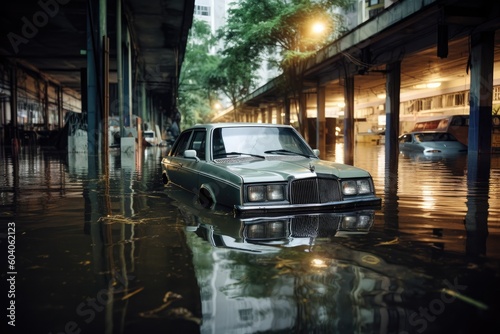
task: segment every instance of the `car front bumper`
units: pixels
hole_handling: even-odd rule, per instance
[[[334,202],[321,203],[299,204],[259,205],[234,205],[234,211],[236,215],[249,215],[275,213],[296,213],[319,212],[317,211],[326,212],[333,212],[349,210],[353,209],[368,208],[377,210],[381,208],[381,199],[377,197],[371,197],[367,198],[362,198],[352,199]]]

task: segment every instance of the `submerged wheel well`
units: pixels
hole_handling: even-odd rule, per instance
[[[214,203],[214,199],[213,199],[211,194],[208,189],[204,188],[201,188],[199,192],[199,201],[203,208],[210,208],[212,207]]]

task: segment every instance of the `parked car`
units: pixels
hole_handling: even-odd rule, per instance
[[[147,130],[143,131],[143,137],[146,144],[147,145],[151,146],[155,146],[159,145],[160,141],[158,137],[156,137],[156,135],[155,131],[151,130]]]
[[[173,184],[195,194],[204,208],[213,208],[216,204],[232,208],[237,213],[283,212],[355,208],[381,205],[381,199],[376,197],[372,178],[369,172],[356,167],[318,159],[319,151],[313,150],[293,127],[285,125],[238,123],[197,125],[182,132],[167,155],[161,161],[163,182]]]
[[[452,154],[467,153],[467,146],[458,141],[451,133],[445,132],[412,132],[410,133],[404,134],[399,137],[399,146],[400,152],[431,154],[429,155],[440,154]]]

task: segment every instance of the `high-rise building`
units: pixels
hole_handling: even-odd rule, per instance
[[[194,15],[195,19],[202,20],[208,23],[211,28],[212,35],[216,33],[218,29],[225,25],[227,17],[227,12],[230,7],[238,4],[238,0],[196,0],[195,2]],[[257,75],[257,81],[254,88],[260,87],[272,79],[279,75],[277,68],[272,68],[264,56],[261,63],[262,64]],[[212,49],[211,52],[216,53],[224,47],[221,41],[218,46]]]
[[[194,18],[206,21],[210,25],[213,35],[216,31],[218,29],[225,24],[226,20],[226,15],[229,3],[233,0],[195,0]]]

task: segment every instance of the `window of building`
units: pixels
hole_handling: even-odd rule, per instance
[[[494,87],[493,94],[493,100],[495,101],[499,101],[500,99],[500,86],[496,86],[498,87]]]
[[[194,14],[197,15],[206,16],[210,16],[210,8],[209,6],[205,6],[195,5]]]
[[[240,309],[239,312],[240,320],[245,321],[253,321],[253,313],[252,309]]]

